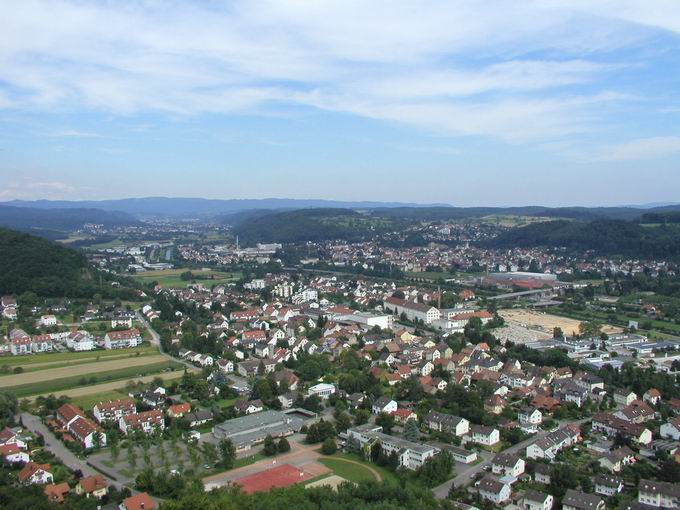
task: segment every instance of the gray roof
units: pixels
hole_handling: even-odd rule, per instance
[[[563,506],[568,505],[583,510],[594,510],[603,503],[603,500],[599,497],[593,494],[589,494],[573,490],[568,488],[562,501]]]

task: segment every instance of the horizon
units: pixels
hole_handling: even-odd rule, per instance
[[[675,2],[596,2],[556,0],[537,5],[532,2],[431,2],[415,6],[405,1],[372,4],[332,1],[311,5],[273,0],[258,4],[243,2],[154,4],[28,0],[12,8],[0,22],[0,176],[5,183],[0,200],[112,200],[130,197],[189,195],[209,199],[288,199],[449,204],[458,207],[506,207],[510,204],[545,203],[555,207],[584,207],[677,202],[675,191],[680,185],[680,34]]]

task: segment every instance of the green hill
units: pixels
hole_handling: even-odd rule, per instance
[[[98,293],[105,297],[123,296],[131,294],[130,289],[115,289],[110,284],[110,275],[101,273],[89,266],[83,255],[76,251],[35,236],[3,228],[0,228],[0,294],[21,294],[25,292],[31,292],[44,297],[59,297],[88,298]]]
[[[237,225],[234,230],[243,243],[266,242],[293,243],[298,242],[330,240],[340,239],[350,241],[359,241],[399,227],[397,220],[370,216],[348,209],[326,208],[315,208],[280,212],[248,218]]]
[[[656,228],[646,228],[634,222],[618,220],[601,219],[586,223],[561,220],[531,224],[524,227],[509,230],[483,244],[489,248],[536,247],[563,247],[571,251],[591,250],[600,255],[620,255],[625,256],[676,259],[680,258],[680,229],[674,226],[664,226]]]

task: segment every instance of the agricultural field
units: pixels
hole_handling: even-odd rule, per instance
[[[21,398],[41,394],[63,392],[70,389],[106,382],[119,381],[177,370],[183,366],[162,356],[155,356],[116,359],[107,361],[97,361],[70,366],[42,370],[25,373],[7,375],[0,377],[3,388]]]
[[[558,327],[567,335],[579,332],[579,327],[582,321],[566,317],[544,313],[526,309],[499,310],[499,314],[503,317],[506,323],[518,326],[552,335],[554,328]],[[622,328],[605,324],[601,330],[608,334],[612,334],[621,332]]]
[[[206,270],[196,269],[190,270],[194,274],[194,281],[183,280],[180,275],[190,269],[183,268],[181,269],[174,269],[142,272],[132,276],[143,284],[148,284],[155,281],[164,288],[184,288],[192,282],[201,283],[206,287],[210,287],[214,285],[233,282],[242,277],[241,273],[234,273],[212,270]]]
[[[90,362],[111,358],[132,357],[146,356],[158,353],[158,349],[150,345],[133,348],[120,350],[100,350],[76,352],[61,352],[34,354],[26,356],[6,356],[0,358],[0,372],[3,366],[14,368],[20,366],[27,370],[30,367],[47,367],[67,363]]]

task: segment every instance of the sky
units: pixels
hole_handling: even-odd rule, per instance
[[[548,205],[620,205],[680,201],[680,3],[676,0],[585,0],[383,1],[327,0],[176,1],[16,0],[0,17],[0,199],[101,199],[149,196],[224,198],[308,198],[443,203],[461,206]]]

